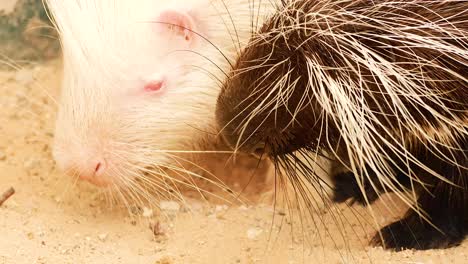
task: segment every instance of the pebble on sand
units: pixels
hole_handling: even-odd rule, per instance
[[[30,170],[36,168],[40,166],[40,161],[38,159],[34,158],[29,158],[24,161],[24,168],[28,170]]]
[[[178,212],[180,209],[180,204],[174,201],[161,201],[159,206],[162,211],[167,211]]]
[[[262,233],[262,229],[256,228],[249,228],[247,231],[247,235],[248,239],[254,240],[258,238],[258,236]]]
[[[217,212],[226,211],[228,208],[228,206],[226,205],[216,205],[215,210]]]
[[[108,234],[99,234],[98,236],[99,240],[103,242],[106,241],[106,240],[108,236]]]
[[[142,216],[148,218],[152,217],[153,215],[153,210],[149,208],[145,207],[144,206]]]

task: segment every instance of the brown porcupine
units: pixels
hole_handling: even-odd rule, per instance
[[[308,164],[297,157],[298,153],[311,161],[317,153],[331,155],[337,163],[347,170],[331,175],[334,183],[333,200],[341,203],[351,198],[365,204],[371,203],[385,192],[394,191],[410,208],[403,219],[381,229],[371,242],[393,249],[413,248],[418,249],[440,248],[458,245],[464,238],[468,231],[468,0],[416,0],[402,1],[360,0],[286,0],[263,25],[240,55],[223,87],[217,103],[216,119],[224,137],[236,150],[268,156],[277,166],[286,167],[284,175],[294,182],[299,170],[311,181],[317,180]]]

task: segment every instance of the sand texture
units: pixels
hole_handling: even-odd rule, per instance
[[[255,202],[247,202],[243,205],[232,205],[207,203],[195,196],[183,204],[172,201],[156,202],[163,209],[149,208],[135,209],[133,217],[121,204],[110,207],[99,190],[84,183],[75,183],[68,177],[56,171],[51,155],[51,148],[56,107],[54,101],[58,96],[60,72],[60,61],[23,69],[0,72],[0,193],[12,186],[17,192],[0,207],[0,263],[227,263],[454,263],[468,263],[468,241],[455,248],[444,250],[389,252],[379,248],[367,248],[366,243],[373,232],[364,211],[359,208],[349,209],[337,207],[335,211],[317,209],[316,225],[311,221],[301,224],[291,216],[291,211]],[[250,193],[261,192],[262,188],[256,189],[255,181]],[[390,221],[395,218],[387,215],[381,221]],[[364,215],[360,221],[354,212],[360,212]],[[231,182],[235,182],[237,177],[231,176]]]

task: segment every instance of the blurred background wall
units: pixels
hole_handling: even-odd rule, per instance
[[[43,4],[42,0],[0,0],[0,61],[13,61],[18,64],[23,65],[32,63],[56,57],[59,53],[59,44],[56,32],[49,20],[47,12]],[[5,63],[0,63],[0,67],[5,68]]]

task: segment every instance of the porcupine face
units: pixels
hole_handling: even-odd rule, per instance
[[[191,168],[200,166],[193,161],[204,149],[206,145],[214,143],[214,108],[221,82],[233,56],[250,37],[252,20],[256,21],[272,8],[271,3],[259,3],[254,5],[248,0],[217,1],[205,0],[173,0],[169,1],[141,0],[136,4],[131,1],[99,0],[80,0],[72,1],[46,0],[59,30],[63,47],[64,73],[61,101],[57,120],[54,147],[54,157],[59,168],[71,176],[88,181],[96,185],[131,191],[142,184],[165,192],[172,187],[160,183],[169,179],[170,175],[195,175]],[[255,11],[259,18],[253,17],[250,8]]]
[[[269,40],[261,40],[254,45],[247,47],[238,60],[230,77],[224,84],[217,102],[216,117],[219,127],[225,139],[230,145],[238,150],[258,155],[266,154],[271,156],[290,153],[298,149],[309,145],[315,135],[309,131],[318,121],[319,117],[313,114],[314,110],[314,98],[308,98],[305,92],[307,85],[305,70],[296,66],[301,65],[300,61],[295,65],[290,62],[294,60],[300,60],[301,55],[288,51],[286,43],[279,40],[273,45]]]
[[[186,65],[201,65],[203,60],[189,52],[182,53],[175,50],[201,49],[201,41],[192,31],[202,31],[202,23],[196,23],[197,10],[196,0],[192,1],[193,7],[183,11],[175,7],[160,6],[153,1],[139,2],[149,6],[148,14],[124,1],[108,13],[100,14],[99,10],[106,10],[113,2],[84,0],[75,4],[64,4],[51,1],[57,9],[69,10],[76,16],[83,16],[84,21],[80,24],[58,16],[61,28],[64,58],[64,79],[55,135],[54,156],[60,168],[70,174],[99,186],[128,186],[144,172],[158,173],[174,166],[178,151],[191,149],[199,132],[196,125],[205,123],[210,116],[210,107],[216,99],[215,95],[207,92],[205,87],[210,87],[211,81],[198,72],[190,71]],[[197,85],[191,80],[200,80]]]
[[[228,13],[215,7],[207,8],[204,0],[177,1],[157,1],[151,0],[139,1],[137,6],[130,1],[97,0],[64,1],[48,0],[60,30],[64,56],[64,77],[60,107],[56,125],[54,156],[60,168],[69,174],[99,186],[114,187],[134,187],[136,179],[141,179],[149,174],[165,179],[165,172],[171,170],[179,173],[186,170],[180,164],[186,160],[185,152],[196,151],[200,140],[208,134],[203,132],[211,129],[218,86],[215,80],[225,66],[224,52],[228,56],[232,49],[231,39],[226,37],[226,26],[220,22]],[[223,50],[219,51],[216,46],[222,46]],[[146,180],[147,185],[154,184]]]

